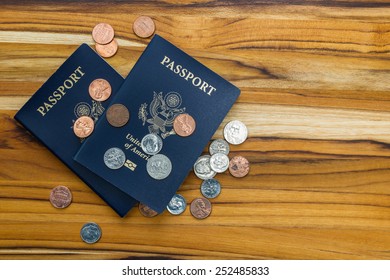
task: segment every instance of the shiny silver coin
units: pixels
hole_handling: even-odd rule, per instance
[[[126,160],[126,158],[125,154],[121,149],[117,148],[114,147],[107,150],[104,155],[104,162],[107,167],[111,169],[117,169],[121,168],[124,164]]]
[[[231,144],[236,145],[243,143],[247,138],[248,134],[248,131],[246,126],[241,121],[236,120],[229,122],[224,128],[224,136],[225,140]]]
[[[213,178],[216,174],[217,173],[213,170],[212,169],[210,165],[210,156],[208,155],[204,155],[200,157],[199,157],[197,161],[195,163],[193,168],[194,170],[195,175],[199,178],[205,180],[211,178]]]
[[[80,235],[82,240],[87,243],[90,244],[96,243],[101,237],[102,233],[101,228],[95,223],[91,222],[83,225],[82,229],[81,227]]]
[[[228,169],[229,165],[229,159],[227,155],[221,153],[217,153],[213,155],[212,155],[210,159],[210,165],[211,169],[218,173],[222,173],[226,171]]]
[[[213,155],[217,153],[221,153],[227,155],[228,155],[230,150],[229,145],[225,140],[221,139],[216,139],[211,143],[209,147],[209,151],[210,155]]]
[[[208,179],[203,181],[200,189],[203,196],[210,199],[215,198],[220,194],[221,190],[221,186],[218,180],[217,180],[213,178],[212,179]]]
[[[141,141],[141,147],[144,152],[150,155],[154,155],[158,154],[161,150],[163,145],[162,139],[156,134],[150,133],[152,134],[149,134],[145,135]]]
[[[167,177],[168,177],[172,170],[172,166],[171,162],[167,156],[161,154],[157,154],[149,158],[146,166],[148,174],[153,178],[157,180],[161,180],[166,178]]]
[[[186,207],[187,204],[185,199],[182,195],[178,194],[175,194],[172,198],[168,205],[167,204],[167,209],[171,214],[175,215],[179,215],[185,211]]]

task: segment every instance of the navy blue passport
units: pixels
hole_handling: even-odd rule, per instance
[[[193,165],[221,123],[240,93],[239,89],[158,35],[155,35],[129,74],[112,103],[124,104],[130,110],[130,121],[124,126],[119,128],[111,126],[105,118],[100,121],[92,136],[85,141],[74,159],[126,193],[158,212],[162,212],[193,167]],[[159,134],[163,141],[163,146],[160,154],[166,155],[172,163],[172,171],[169,176],[161,180],[153,179],[146,170],[146,163],[150,156],[144,153],[140,145],[142,138],[149,133]],[[196,128],[192,135],[186,137],[182,137],[176,134],[173,128],[173,122],[176,116],[182,113],[186,113],[192,116],[196,122]],[[125,151],[126,159],[125,165],[116,170],[109,169],[104,162],[104,153],[113,146]]]
[[[97,102],[91,99],[88,89],[91,82],[98,78],[106,79],[111,85],[113,94],[118,91],[123,82],[123,78],[107,63],[87,45],[83,43],[39,89],[17,113],[14,118],[37,138],[77,175],[109,205],[122,217],[131,209],[136,202],[132,197],[104,180],[73,160],[73,157],[81,145],[81,141],[73,132],[73,122],[80,116],[87,115],[93,118],[96,123],[103,117],[105,110],[113,98],[112,95],[107,101]]]

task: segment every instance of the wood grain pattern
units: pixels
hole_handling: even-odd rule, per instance
[[[0,17],[0,259],[7,259],[272,259],[390,259],[390,2],[378,0],[289,1],[281,0],[259,1],[138,1],[130,3],[126,1],[37,1],[33,4],[6,0],[1,2]],[[93,44],[90,33],[95,24],[104,20],[113,26],[120,46],[117,54],[107,61],[125,77],[150,40],[137,38],[132,31],[132,23],[138,15],[149,15],[155,20],[157,32],[239,87],[243,93],[213,138],[220,138],[223,125],[229,120],[240,119],[248,125],[249,138],[244,144],[232,147],[232,155],[244,155],[252,162],[250,175],[240,180],[226,174],[217,175],[223,186],[222,194],[213,201],[213,213],[208,219],[199,221],[190,216],[189,210],[177,217],[166,213],[151,219],[141,216],[135,208],[122,220],[95,194],[57,159],[13,120],[14,114],[73,51],[81,43]],[[53,208],[48,201],[50,190],[59,183],[71,187],[74,199],[70,207],[62,210]],[[89,221],[98,222],[104,231],[100,243],[88,246],[79,239],[80,226]],[[179,190],[190,201],[199,195],[200,181],[191,173]]]

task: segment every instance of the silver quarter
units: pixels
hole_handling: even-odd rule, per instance
[[[213,155],[212,155],[210,159],[210,166],[212,170],[218,173],[222,173],[226,171],[228,169],[229,165],[229,159],[227,155],[221,153],[217,153]]]
[[[82,240],[87,243],[90,244],[96,243],[101,237],[102,233],[101,229],[98,224],[91,222],[83,225],[82,229],[81,227],[80,235]]]
[[[144,152],[150,155],[154,155],[158,154],[161,150],[163,145],[162,139],[156,134],[150,133],[152,134],[149,134],[145,135],[141,141],[141,147]]]
[[[172,198],[168,205],[167,204],[167,209],[171,214],[175,215],[179,215],[185,211],[186,207],[187,204],[185,199],[182,195],[178,194],[175,194]]]
[[[224,136],[225,140],[231,144],[236,145],[243,143],[247,138],[248,134],[248,131],[246,126],[241,121],[236,120],[229,122],[224,128]]]
[[[211,143],[209,147],[209,151],[210,155],[213,155],[217,153],[221,153],[227,155],[228,155],[230,150],[229,145],[225,140],[221,139],[216,139]]]
[[[117,148],[114,147],[107,150],[104,155],[104,162],[107,167],[111,169],[117,169],[121,168],[124,164],[126,160],[126,158],[125,154],[121,149]]]
[[[218,180],[217,180],[213,178],[212,179],[208,179],[203,181],[201,185],[201,192],[203,196],[210,199],[215,198],[220,194],[221,190],[221,186]]]
[[[146,166],[148,174],[153,178],[157,180],[161,180],[166,178],[167,177],[168,177],[172,170],[172,165],[170,159],[166,156],[161,154],[157,154],[149,158]]]
[[[212,169],[210,165],[210,156],[208,155],[204,155],[200,157],[199,157],[195,163],[193,167],[195,175],[199,178],[204,180],[212,178],[216,175],[216,172],[213,170]]]

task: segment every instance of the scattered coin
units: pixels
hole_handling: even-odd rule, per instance
[[[231,144],[236,145],[243,143],[247,138],[248,132],[247,127],[241,121],[235,120],[230,122],[224,127],[224,136],[225,140]]]
[[[175,215],[179,215],[185,211],[186,207],[187,204],[185,199],[182,195],[178,194],[175,194],[172,198],[168,205],[167,204],[167,209],[171,214]]]
[[[174,130],[177,135],[184,137],[190,136],[194,131],[196,126],[195,119],[194,121],[193,117],[188,114],[179,114],[179,115],[175,117],[173,125]]]
[[[220,194],[221,190],[221,186],[218,180],[212,178],[210,179],[204,180],[201,185],[201,192],[203,196],[209,199],[215,198]]]
[[[216,173],[215,171],[211,169],[210,162],[210,156],[208,155],[204,155],[200,157],[199,157],[195,163],[193,168],[194,170],[195,175],[199,178],[205,180],[213,177],[217,174]]]
[[[110,43],[113,40],[114,36],[114,30],[111,25],[110,25],[106,23],[99,23],[93,28],[92,35],[93,38],[96,43],[103,45]]]
[[[107,167],[111,169],[117,169],[121,168],[124,164],[126,160],[126,158],[125,154],[121,149],[114,147],[107,150],[104,155],[104,162]]]
[[[72,194],[68,187],[62,186],[58,186],[54,188],[53,188],[50,194],[50,201],[52,205],[56,208],[64,208],[68,207],[71,203],[72,199]]]
[[[193,216],[198,219],[204,219],[210,215],[211,211],[211,204],[209,200],[205,198],[196,198],[191,202],[190,211]]]
[[[147,167],[147,171],[149,175],[153,178],[157,180],[161,180],[166,178],[167,177],[168,177],[172,170],[172,166],[171,162],[167,156],[160,154],[156,154],[148,159],[146,167]]]
[[[221,153],[227,155],[229,154],[230,150],[229,145],[225,140],[221,139],[216,139],[211,143],[209,147],[209,151],[210,155],[213,155],[217,153]]]
[[[152,134],[149,134],[145,135],[141,141],[141,147],[144,152],[150,155],[155,155],[159,153],[161,151],[163,143],[161,138],[156,134],[150,133]]]
[[[217,153],[213,155],[212,155],[210,159],[210,166],[212,170],[218,173],[222,173],[226,171],[228,169],[229,165],[229,159],[227,155],[221,153]]]
[[[140,16],[134,21],[133,26],[133,30],[135,34],[139,37],[143,38],[147,38],[151,36],[155,31],[155,26],[154,22],[150,17],[146,16]]]
[[[101,237],[102,233],[101,229],[98,224],[91,222],[84,224],[82,228],[81,227],[80,235],[82,240],[87,243],[90,244],[96,243]]]
[[[117,127],[121,127],[125,125],[129,120],[130,116],[130,114],[128,110],[124,105],[120,104],[114,104],[108,108],[106,115],[107,120],[112,126]]]
[[[94,122],[92,118],[88,116],[80,116],[75,122],[73,126],[73,130],[76,136],[83,138],[88,137],[93,132],[94,128]]]
[[[96,101],[104,101],[108,99],[110,97],[112,90],[110,83],[107,80],[99,78],[101,79],[96,79],[90,83],[89,88],[89,93],[92,99]]]
[[[158,212],[155,211],[148,206],[142,203],[139,203],[138,208],[141,214],[146,217],[154,217],[158,215]]]
[[[118,44],[115,38],[110,43],[103,45],[96,43],[95,46],[96,50],[99,54],[101,56],[105,58],[107,58],[111,57],[115,55],[118,49]]]
[[[229,166],[229,170],[232,176],[233,175],[235,177],[242,177],[246,176],[249,172],[249,161],[245,158],[241,156],[234,156],[230,161]]]

